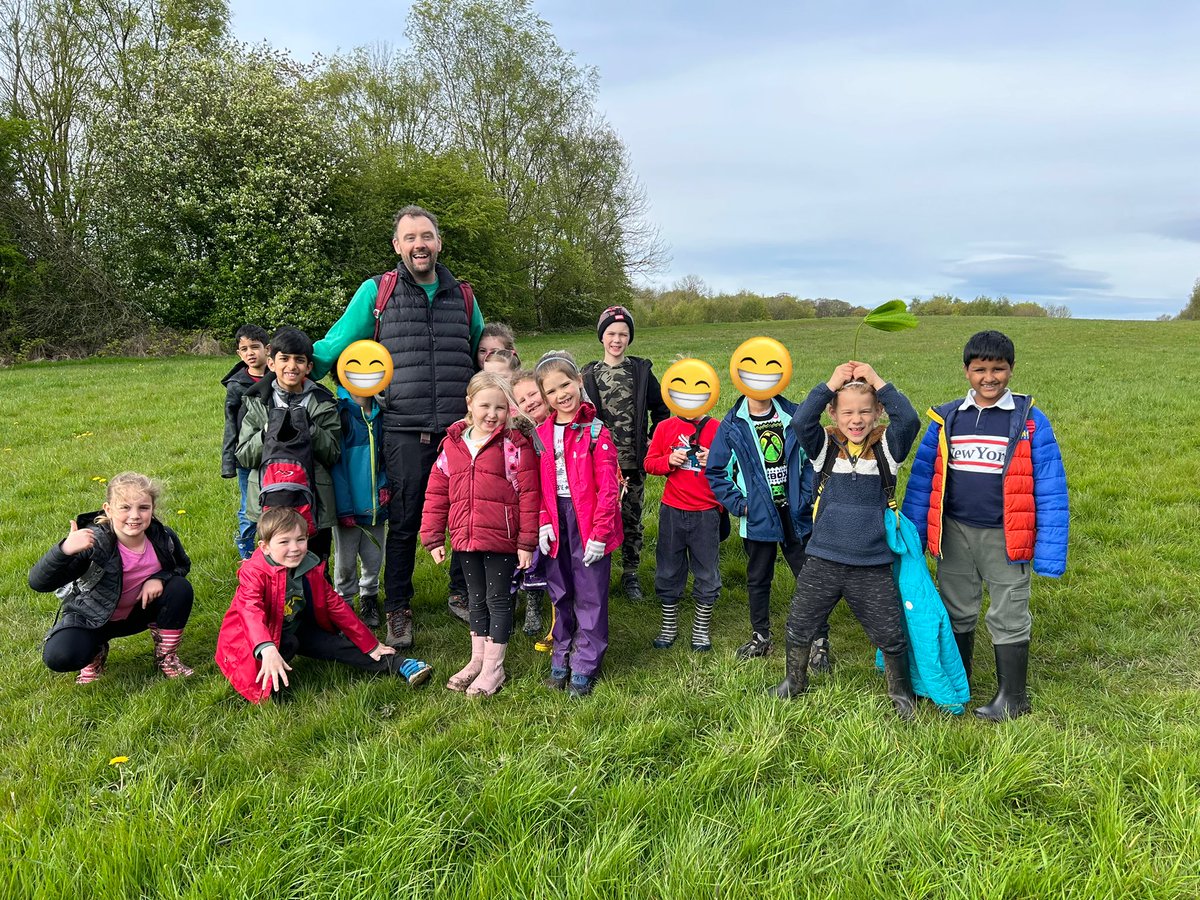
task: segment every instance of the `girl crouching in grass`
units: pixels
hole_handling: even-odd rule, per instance
[[[479,372],[468,382],[466,418],[449,426],[430,476],[422,517],[421,541],[438,565],[445,559],[445,534],[449,526],[451,546],[462,565],[467,584],[471,637],[471,656],[467,665],[449,679],[447,688],[473,696],[487,696],[499,692],[506,678],[503,665],[513,624],[514,598],[510,588],[514,571],[529,568],[537,541],[540,498],[537,457],[529,440],[519,431],[509,427],[510,408],[516,404],[507,380],[493,373]]]
[[[193,589],[186,577],[191,563],[177,535],[154,517],[161,490],[158,484],[138,473],[124,472],[109,480],[102,511],[83,514],[72,520],[68,537],[49,549],[29,573],[29,587],[40,592],[57,591],[62,601],[56,620],[45,640],[42,656],[47,667],[57,672],[79,671],[76,684],[92,683],[104,674],[111,639],[149,631],[154,643],[155,662],[168,679],[192,675],[192,670],[180,661],[177,652],[193,603]]]

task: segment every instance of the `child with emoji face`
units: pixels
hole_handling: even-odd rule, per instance
[[[672,647],[678,634],[678,606],[691,571],[693,578],[693,597],[696,608],[691,637],[691,650],[699,652],[711,651],[710,624],[714,606],[721,591],[719,557],[722,510],[704,474],[718,425],[708,414],[719,398],[719,382],[714,368],[699,359],[679,359],[664,374],[662,385],[663,401],[676,415],[658,424],[644,461],[647,474],[666,476],[659,514],[659,526],[656,554],[655,591],[661,605],[663,625],[652,643],[657,650]]]
[[[790,427],[798,406],[781,395],[792,375],[791,355],[781,343],[767,336],[748,339],[735,350],[730,362],[731,379],[742,395],[721,422],[709,453],[706,475],[716,497],[730,514],[740,517],[740,531],[747,556],[747,584],[752,635],[736,652],[743,659],[766,656],[771,652],[770,602],[777,557],[780,550],[794,575],[798,575],[805,561],[805,547],[811,528],[811,506],[813,495],[813,473],[805,453]],[[813,633],[809,665],[818,672],[832,669],[827,620]]]

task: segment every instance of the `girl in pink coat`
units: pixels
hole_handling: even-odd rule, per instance
[[[475,697],[498,693],[506,678],[503,665],[513,621],[514,598],[510,589],[514,570],[529,568],[537,541],[540,499],[536,454],[527,437],[509,427],[510,407],[516,403],[506,380],[492,373],[479,372],[470,381],[467,390],[467,417],[449,427],[431,472],[422,515],[421,541],[439,565],[445,558],[445,535],[449,527],[451,547],[462,566],[467,585],[472,651],[469,663],[449,679],[446,687]]]
[[[608,596],[612,551],[621,545],[623,534],[620,516],[619,471],[616,448],[608,430],[595,417],[595,408],[583,399],[583,379],[573,358],[566,350],[546,353],[535,367],[535,377],[551,414],[537,429],[546,451],[540,458],[542,501],[539,548],[546,559],[546,575],[555,613],[550,677],[544,683],[578,698],[591,693],[608,643]]]

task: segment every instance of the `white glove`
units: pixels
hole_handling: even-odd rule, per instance
[[[589,566],[603,558],[605,554],[605,543],[595,540],[590,540],[586,543],[582,560],[585,566]]]
[[[553,526],[549,524],[541,526],[539,530],[538,546],[540,551],[543,556],[548,556],[550,552],[550,546],[556,539]]]

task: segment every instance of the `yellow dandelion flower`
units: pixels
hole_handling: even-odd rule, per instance
[[[187,509],[179,509],[176,511],[177,515],[185,515],[187,511],[185,510]]]
[[[116,756],[109,760],[109,766],[114,766],[122,764],[129,760],[129,756]]]

